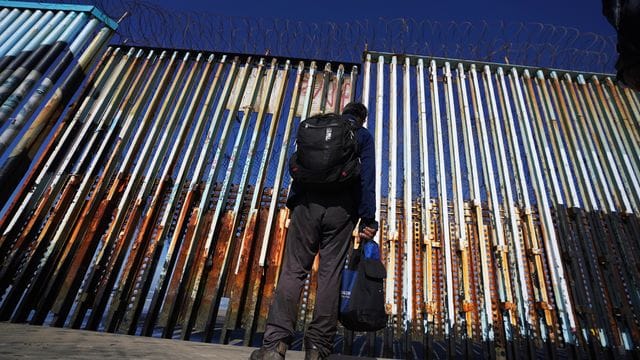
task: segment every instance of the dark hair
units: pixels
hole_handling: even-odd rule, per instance
[[[362,104],[358,102],[349,102],[343,109],[342,114],[345,115],[351,115],[357,118],[360,122],[364,122],[366,120],[368,112],[366,107]]]

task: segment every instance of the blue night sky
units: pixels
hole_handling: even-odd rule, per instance
[[[373,0],[329,0],[313,2],[301,1],[238,0],[228,1],[188,0],[184,1],[162,0],[152,0],[148,2],[159,4],[167,8],[195,11],[203,11],[226,15],[287,18],[295,20],[324,21],[343,21],[367,19],[405,17],[443,21],[496,21],[503,20],[511,22],[537,22],[574,27],[583,32],[593,32],[604,35],[613,35],[614,31],[603,16],[601,10],[601,0],[538,0],[534,1],[502,0],[484,1],[462,0],[455,1],[393,0],[389,1]]]

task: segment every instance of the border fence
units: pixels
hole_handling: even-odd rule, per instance
[[[310,114],[338,111],[348,102],[360,98],[370,110],[367,126],[376,140],[377,200],[381,229],[378,239],[388,274],[385,284],[389,326],[376,334],[353,334],[340,328],[335,348],[345,353],[391,357],[570,357],[592,358],[634,356],[640,347],[640,270],[639,215],[640,207],[640,99],[638,93],[620,86],[609,75],[365,50],[362,64],[261,55],[106,44],[116,24],[92,8],[10,9],[5,3],[0,12],[0,36],[28,33],[39,26],[60,27],[61,45],[46,44],[38,56],[26,54],[0,85],[2,123],[0,139],[11,137],[2,150],[2,212],[0,220],[0,320],[202,341],[258,346],[278,278],[289,213],[284,204],[289,184],[286,168],[298,122]],[[297,330],[303,331],[314,309],[316,274],[313,270],[301,295]],[[76,92],[89,65],[95,64],[82,89]],[[12,105],[18,90],[33,91]]]

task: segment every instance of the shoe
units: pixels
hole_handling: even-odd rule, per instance
[[[283,342],[279,342],[275,349],[267,349],[263,347],[259,349],[255,350],[251,353],[250,360],[285,360],[285,354],[287,350],[288,346]]]
[[[319,349],[314,345],[312,345],[305,348],[305,360],[321,360],[326,359],[328,358],[321,356]]]

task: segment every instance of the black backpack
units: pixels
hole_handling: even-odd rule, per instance
[[[302,121],[299,125],[296,139],[297,149],[289,160],[289,171],[293,179],[298,182],[304,184],[316,185],[320,187],[338,186],[350,183],[360,176],[360,162],[358,154],[358,145],[355,133],[357,128],[348,118],[332,113],[312,116]]]
[[[340,305],[339,320],[345,328],[354,331],[375,331],[385,328],[387,321],[383,284],[383,280],[386,276],[386,270],[380,260],[378,245],[373,240],[363,239],[358,249],[354,250],[342,274],[340,298]]]

